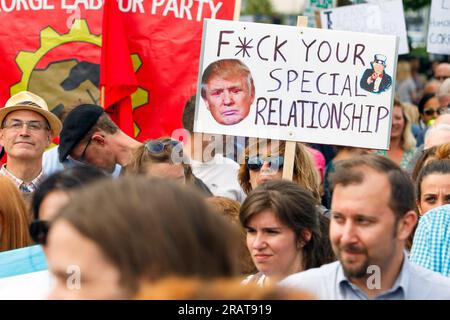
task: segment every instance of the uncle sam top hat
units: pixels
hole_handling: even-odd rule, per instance
[[[379,54],[375,54],[374,59],[374,63],[380,64],[384,66],[386,66],[386,62],[387,58],[385,55]]]

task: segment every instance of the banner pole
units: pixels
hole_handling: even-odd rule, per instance
[[[101,96],[100,99],[100,105],[104,110],[105,104],[105,87],[103,86],[101,86],[100,91]]]
[[[234,16],[233,20],[236,21],[238,21],[240,17],[241,8],[241,4],[242,0],[236,0],[235,5]]]
[[[283,168],[282,179],[288,180],[292,181],[293,175],[295,155],[296,145],[297,142],[291,141],[286,141],[285,143],[284,162]],[[308,19],[308,17],[304,16],[298,16],[297,21],[297,26],[300,27],[307,27]]]

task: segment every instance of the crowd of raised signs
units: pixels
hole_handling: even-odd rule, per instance
[[[0,173],[0,282],[21,285],[20,277],[35,276],[32,287],[15,288],[31,298],[75,299],[450,299],[450,62],[435,62],[427,75],[418,72],[417,60],[398,61],[389,150],[377,150],[322,144],[295,143],[292,181],[282,179],[287,147],[286,141],[232,137],[215,138],[193,131],[195,112],[195,96],[186,103],[181,122],[186,133],[182,142],[166,137],[139,142],[123,133],[99,106],[84,104],[55,117],[37,92],[18,92],[0,110],[0,142],[5,153]],[[39,270],[18,272],[22,267],[17,261],[27,261],[26,253],[32,250],[42,257],[42,266]],[[50,146],[55,137],[59,137],[59,145]],[[8,299],[8,294],[0,290],[0,296]]]

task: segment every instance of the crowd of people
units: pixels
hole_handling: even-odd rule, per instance
[[[47,298],[55,299],[450,299],[450,63],[442,62],[436,66],[434,77],[426,81],[411,72],[415,66],[403,60],[398,67],[396,94],[393,104],[389,151],[372,150],[342,146],[295,144],[292,181],[282,179],[287,145],[285,141],[262,139],[244,139],[244,145],[235,145],[236,139],[212,140],[209,136],[194,131],[195,96],[185,103],[182,119],[185,140],[181,142],[169,136],[140,142],[124,134],[100,106],[88,104],[75,106],[60,119],[49,110],[45,101],[37,94],[25,91],[13,95],[0,110],[0,143],[7,156],[0,170],[0,252],[36,245],[43,247],[53,281]],[[227,88],[224,97],[234,104],[232,96],[251,90],[251,83],[239,83],[244,89]],[[78,286],[68,286],[69,269],[74,266],[79,270],[80,282]],[[230,142],[239,155],[227,156]],[[222,83],[212,75],[204,82]],[[50,147],[54,138],[59,136],[59,145]]]

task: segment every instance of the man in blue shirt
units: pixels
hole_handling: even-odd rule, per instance
[[[292,275],[281,282],[281,285],[290,286],[309,291],[321,299],[450,299],[450,279],[409,262],[405,250],[405,243],[417,222],[417,216],[414,211],[414,189],[412,183],[406,173],[390,160],[381,156],[371,154],[338,163],[335,174],[331,177],[333,190],[330,227],[330,239],[335,253],[339,261]]]

